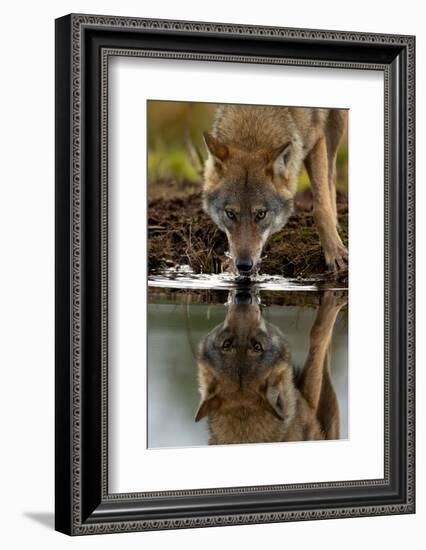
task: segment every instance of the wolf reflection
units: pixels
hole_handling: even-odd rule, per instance
[[[329,350],[335,322],[340,309],[346,304],[346,297],[327,290],[323,297],[311,330],[309,350],[302,370],[298,372],[292,367],[289,343],[281,331],[274,325],[263,318],[261,309],[254,294],[237,292],[231,296],[229,308],[225,320],[211,331],[200,344],[198,360],[198,372],[201,401],[194,420],[198,421],[207,416],[209,432],[209,444],[227,444],[340,439],[340,419],[338,402],[331,375]]]

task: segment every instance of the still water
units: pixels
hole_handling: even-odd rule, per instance
[[[348,439],[348,353],[347,290],[319,289],[315,284],[302,284],[265,279],[246,287],[236,286],[231,279],[186,281],[188,274],[183,274],[178,282],[165,274],[150,281],[148,298],[148,448],[197,446],[215,444],[321,439]]]

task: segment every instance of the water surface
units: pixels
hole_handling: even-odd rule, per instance
[[[211,340],[229,318],[230,310],[235,302],[235,294],[242,295],[235,282],[230,276],[196,276],[184,272],[176,282],[176,273],[169,277],[165,275],[150,280],[148,298],[148,448],[197,446],[209,444],[208,420],[204,418],[199,422],[194,421],[200,402],[198,360],[201,346],[214,346]],[[272,277],[265,277],[250,286],[250,292],[242,291],[252,299],[251,305],[239,305],[236,311],[240,312],[239,322],[241,331],[251,319],[246,314],[259,309],[264,326],[272,327],[274,338],[284,339],[291,356],[291,364],[298,372],[304,366],[310,346],[310,334],[326,292],[330,295],[331,291],[318,288],[316,284],[291,282],[283,283]],[[347,308],[342,308],[334,324],[330,350],[332,380],[340,412],[340,438],[348,438],[348,341]],[[212,278],[218,283],[212,289]],[[346,291],[342,290],[339,294],[344,296]]]

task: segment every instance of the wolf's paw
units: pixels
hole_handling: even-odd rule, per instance
[[[327,269],[330,273],[335,273],[348,270],[348,252],[345,246],[338,242],[335,246],[328,246],[324,252]]]

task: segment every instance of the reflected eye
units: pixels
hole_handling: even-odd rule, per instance
[[[263,348],[260,342],[253,340],[252,343],[252,347],[255,352],[262,352],[263,350]]]
[[[232,340],[231,339],[227,339],[223,342],[222,347],[223,348],[221,349],[226,350],[230,349],[232,344]]]
[[[257,222],[258,221],[262,220],[266,217],[267,211],[265,210],[260,210],[262,211],[258,211],[255,218]]]
[[[227,216],[230,220],[234,220],[236,219],[236,215],[234,211],[227,209],[226,208],[225,212]]]

